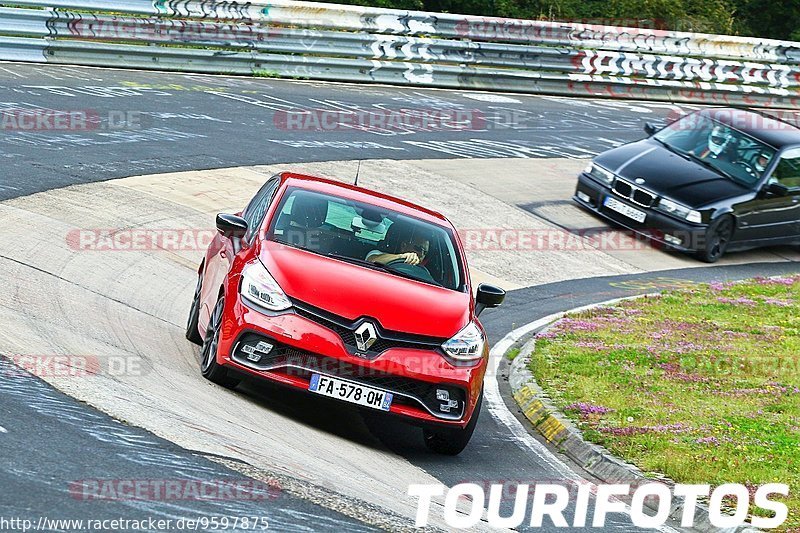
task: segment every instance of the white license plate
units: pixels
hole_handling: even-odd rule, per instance
[[[335,398],[359,405],[389,412],[394,394],[387,392],[329,376],[314,374],[311,379],[308,390],[321,395]]]
[[[636,222],[643,223],[646,218],[646,213],[619,201],[609,195],[604,202],[604,206],[612,210],[636,221]]]

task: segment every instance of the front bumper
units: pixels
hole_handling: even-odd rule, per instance
[[[610,188],[599,183],[582,172],[578,178],[578,182],[573,200],[582,207],[635,233],[661,245],[665,248],[686,252],[695,252],[703,249],[708,225],[694,224],[676,219],[652,208],[645,208],[615,194]],[[611,197],[633,208],[646,213],[646,219],[641,223],[606,207],[604,203],[607,197]]]
[[[237,296],[226,299],[217,363],[245,374],[307,391],[313,374],[328,375],[392,393],[395,397],[388,413],[402,417],[413,423],[464,428],[472,416],[479,397],[486,368],[486,357],[473,367],[455,367],[436,351],[398,347],[388,349],[371,360],[351,354],[338,333],[292,310],[271,314],[257,311],[242,302],[234,283],[226,292]],[[274,344],[273,350],[256,363],[248,360],[242,349],[245,345],[254,346],[260,340]],[[459,406],[437,399],[437,391],[448,390],[449,400],[456,400]]]

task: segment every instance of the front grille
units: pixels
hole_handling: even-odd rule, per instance
[[[382,372],[318,355],[294,350],[287,355],[287,364],[292,365],[286,369],[290,374],[300,372],[304,378],[310,378],[311,373],[318,372],[360,383],[369,386],[385,390],[406,397],[406,403],[419,403],[435,416],[451,419],[460,419],[464,411],[466,394],[463,389],[449,385],[435,384]],[[437,399],[437,390],[447,390],[451,399],[458,403],[447,411],[443,409],[445,402]]]
[[[638,205],[645,207],[652,207],[657,199],[657,196],[628,182],[616,177],[612,189],[616,194],[629,200]]]
[[[629,184],[619,179],[617,179],[614,184],[614,191],[621,196],[629,198],[634,188]]]
[[[640,189],[637,189],[633,191],[631,198],[633,202],[646,207],[650,207],[652,204],[655,198],[654,196]]]
[[[253,332],[245,332],[235,342],[232,357],[236,362],[261,371],[279,371],[287,375],[308,379],[315,373],[330,375],[388,391],[402,397],[397,399],[402,403],[420,405],[435,416],[447,419],[460,419],[464,412],[466,397],[465,389],[451,385],[436,384],[387,373],[382,371],[307,352],[279,343],[274,340]],[[256,363],[247,359],[247,353],[242,349],[246,346],[255,346],[260,340],[274,345],[273,350]],[[456,404],[444,409],[448,402],[437,398],[437,391],[447,391],[449,398]]]
[[[345,318],[314,307],[299,301],[293,300],[294,310],[298,315],[313,321],[335,332],[340,337],[350,353],[357,356],[372,359],[392,348],[401,348],[434,351],[441,351],[440,347],[447,339],[415,335],[385,330],[375,321],[371,321],[376,326],[377,339],[368,350],[359,350],[356,342],[355,331],[366,319],[362,318],[355,321],[350,321]]]

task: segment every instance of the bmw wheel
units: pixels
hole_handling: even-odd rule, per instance
[[[217,363],[217,355],[221,331],[223,308],[224,310],[224,298],[220,298],[215,306],[211,315],[205,338],[201,350],[201,374],[207,379],[217,384],[227,388],[233,388],[240,383],[240,379],[230,375],[228,370]]]
[[[697,252],[697,257],[701,260],[708,263],[715,263],[723,256],[731,240],[734,230],[734,219],[730,216],[726,215],[717,220],[710,226],[706,232],[705,244],[704,249]]]
[[[429,450],[439,454],[455,456],[459,454],[465,449],[473,434],[478,420],[482,404],[483,396],[482,391],[471,419],[465,428],[423,428],[423,434],[425,443]]]

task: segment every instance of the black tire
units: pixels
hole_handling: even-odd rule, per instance
[[[429,450],[438,454],[455,456],[461,453],[467,446],[473,434],[477,424],[482,404],[483,396],[483,392],[481,392],[477,405],[469,422],[465,428],[444,428],[432,427],[423,429],[424,442]]]
[[[733,235],[735,225],[733,217],[727,215],[720,218],[711,225],[707,230],[703,249],[698,251],[696,255],[702,261],[709,263],[715,263],[723,256],[727,249]]]
[[[199,328],[200,294],[203,280],[202,273],[199,273],[197,283],[193,299],[188,318],[185,335],[188,340],[193,343],[202,346],[203,342],[202,336],[200,335]]]
[[[210,381],[226,388],[234,388],[240,383],[241,379],[230,374],[228,370],[218,364],[216,360],[222,320],[222,315],[224,307],[224,298],[221,297],[215,306],[210,318],[208,328],[201,350],[201,374]]]

